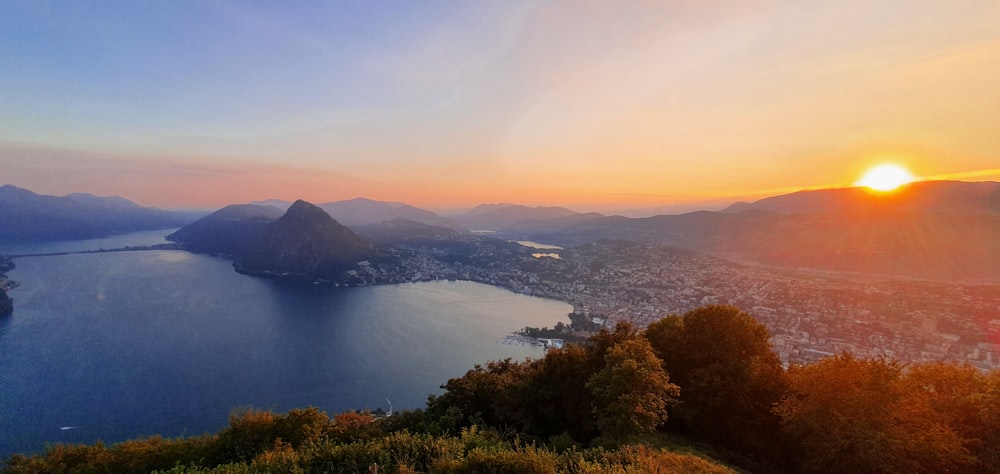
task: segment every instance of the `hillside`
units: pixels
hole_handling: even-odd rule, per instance
[[[108,446],[98,445],[54,446],[41,456],[14,456],[0,472],[17,473],[111,472],[124,474],[152,472],[226,474],[287,472],[308,473],[489,473],[545,474],[561,472],[582,473],[682,473],[735,474],[739,471],[687,446],[626,446],[614,449],[564,449],[558,446],[537,446],[513,439],[494,429],[474,427],[454,434],[430,434],[420,430],[421,412],[404,412],[389,418],[360,413],[346,412],[331,417],[315,408],[293,410],[286,414],[249,410],[232,415],[228,426],[216,434],[176,439],[156,437],[128,441]]]
[[[376,242],[393,245],[409,245],[441,242],[439,241],[454,239],[463,234],[451,228],[430,225],[401,218],[391,220],[355,227],[354,229],[359,235]]]
[[[332,202],[317,205],[339,222],[349,227],[353,227],[376,224],[397,219],[403,219],[423,224],[441,227],[453,228],[457,225],[450,220],[430,211],[412,206],[403,203],[379,201],[363,198],[357,198],[349,200]]]
[[[860,187],[802,191],[763,199],[750,203],[735,203],[720,212],[727,213],[743,212],[753,210],[788,214],[863,212],[873,212],[890,209],[900,212],[964,214],[1000,214],[1000,182],[925,181],[912,183],[890,193],[879,193]]]
[[[0,220],[4,225],[0,226],[0,240],[67,240],[92,238],[137,231],[163,229],[185,225],[192,220],[189,213],[172,212],[149,207],[143,207],[121,197],[100,197],[87,194],[72,194],[61,197],[42,195],[10,185],[0,186]]]
[[[455,218],[455,220],[467,229],[476,230],[487,230],[503,232],[524,232],[551,231],[602,218],[603,215],[596,213],[579,213],[563,207],[533,207],[503,203],[504,204],[486,204],[478,206]]]
[[[536,240],[572,246],[603,239],[625,240],[643,243],[662,243],[739,260],[773,265],[833,271],[891,275],[940,281],[996,283],[1000,278],[1000,183],[925,182],[912,184],[895,193],[879,194],[856,188],[802,192],[734,205],[721,212],[704,211],[678,215],[631,219],[618,216],[589,221],[559,230],[533,233],[528,236]]]
[[[262,235],[267,226],[282,216],[283,212],[275,207],[250,204],[244,205],[230,205],[192,223],[167,236],[167,239],[175,242],[187,249],[195,252],[234,257],[241,256],[248,252],[250,243]]]
[[[252,274],[283,275],[307,278],[334,277],[355,266],[359,262],[375,256],[374,245],[338,222],[320,208],[299,199],[279,219],[265,226],[259,235],[249,241],[246,251],[237,257],[236,266],[239,271]]]

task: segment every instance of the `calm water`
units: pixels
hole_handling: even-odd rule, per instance
[[[148,251],[18,259],[10,277],[22,285],[10,293],[15,300],[15,314],[0,320],[0,455],[40,450],[46,442],[112,442],[149,434],[173,436],[219,430],[233,407],[248,406],[286,411],[294,407],[316,406],[331,413],[353,408],[387,408],[387,396],[396,409],[421,407],[446,379],[460,375],[477,363],[508,357],[541,356],[541,349],[497,343],[506,334],[524,326],[551,326],[565,320],[571,306],[470,282],[439,282],[337,290],[288,286],[235,273],[229,261],[177,251]],[[130,240],[128,235],[101,242],[101,247],[158,244],[156,233],[143,233]]]
[[[21,254],[50,253],[90,250],[122,248],[128,246],[150,246],[169,242],[164,237],[177,229],[146,231],[95,239],[46,242],[0,242],[0,254],[6,254],[10,255]]]

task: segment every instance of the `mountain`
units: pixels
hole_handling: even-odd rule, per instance
[[[251,204],[231,205],[202,218],[167,236],[167,239],[173,241],[194,252],[235,257],[245,255],[250,249],[250,244],[261,236],[268,226],[283,215],[283,211],[274,207]]]
[[[1000,182],[987,182],[928,181],[911,183],[894,192],[881,194],[861,187],[804,191],[762,199],[753,203],[735,203],[721,212],[731,213],[755,210],[791,214],[875,211],[881,208],[891,208],[896,211],[972,214],[1000,214]]]
[[[703,211],[679,215],[631,219],[618,216],[589,221],[559,230],[529,234],[531,239],[571,246],[603,239],[614,239],[645,243],[665,243],[678,247],[754,263],[829,271],[892,275],[932,280],[1000,283],[1000,228],[999,183],[926,182],[913,184],[894,193],[878,194],[855,188],[802,192],[734,205],[721,212]]]
[[[541,230],[551,230],[579,224],[604,217],[597,213],[579,213],[563,207],[531,207],[504,203],[506,204],[487,204],[478,206],[457,217],[456,221],[466,228],[474,230],[487,230],[503,232],[529,232]]]
[[[250,204],[264,206],[268,206],[276,208],[283,212],[287,210],[293,203],[288,201],[277,199],[266,199],[268,200],[250,202]]]
[[[525,207],[523,206],[519,206],[512,203],[493,203],[491,204],[481,204],[463,213],[463,216],[468,217],[476,216],[511,207]]]
[[[309,278],[332,278],[353,267],[359,262],[376,256],[374,244],[362,238],[334,219],[322,209],[299,199],[277,220],[266,225],[262,232],[249,243],[247,250],[236,259],[236,266],[239,271],[254,274],[276,275]]]
[[[150,207],[143,207],[121,197],[100,197],[88,194],[72,194],[61,197],[37,194],[31,191],[11,185],[0,186],[0,220],[4,225],[0,227],[0,240],[64,240],[92,238],[137,231],[179,227],[193,220],[189,213],[172,212]]]
[[[374,243],[360,237],[315,205],[300,200],[293,203],[285,212],[275,207],[250,204],[228,206],[180,229],[167,237],[189,251],[233,257],[235,267],[242,273],[297,279],[337,278],[346,270],[356,267],[358,262],[379,256]]]
[[[379,223],[396,219],[404,219],[415,222],[442,227],[455,227],[456,223],[433,212],[402,203],[379,201],[363,198],[357,198],[349,200],[332,202],[318,205],[339,222],[345,225],[353,227]]]
[[[401,218],[355,227],[354,229],[360,236],[379,243],[394,245],[407,245],[422,244],[455,239],[464,234],[451,228],[430,225]]]

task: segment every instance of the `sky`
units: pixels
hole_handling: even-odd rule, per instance
[[[707,207],[805,189],[848,186],[874,165],[894,161],[924,179],[1000,180],[1000,2],[979,0],[613,1],[281,1],[174,0],[65,2],[0,0],[0,182],[56,195],[80,192],[127,197],[141,204],[170,208],[209,208],[271,198],[325,202],[359,197],[402,202],[431,209],[461,208],[489,202],[566,206],[578,210]]]

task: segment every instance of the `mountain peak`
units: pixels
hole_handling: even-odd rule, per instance
[[[289,213],[295,214],[308,212],[313,213],[317,213],[321,212],[325,214],[325,211],[313,204],[301,199],[297,199],[287,210],[286,215]]]
[[[258,238],[250,244],[250,248],[242,258],[237,258],[238,268],[249,273],[274,275],[279,274],[301,277],[333,277],[372,255],[372,245],[338,222],[320,207],[300,199],[294,202],[284,215],[266,228]]]

